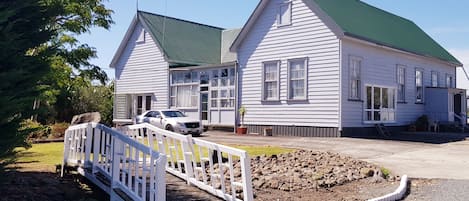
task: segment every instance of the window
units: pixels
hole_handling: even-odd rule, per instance
[[[423,103],[423,94],[424,96],[423,87],[423,70],[419,69],[416,69],[415,73],[415,77],[416,95],[416,103]]]
[[[373,123],[380,122],[394,122],[396,119],[395,89],[385,87],[367,86],[366,89],[365,118],[365,122]]]
[[[262,94],[263,100],[279,100],[279,63],[280,62],[277,61],[273,62],[267,62],[263,63],[263,89]]]
[[[138,96],[137,99],[137,115],[139,115],[143,113],[143,98],[142,96]]]
[[[358,57],[350,56],[349,62],[350,84],[350,89],[349,98],[353,100],[359,100],[361,91],[360,89],[361,87],[361,71],[362,59]]]
[[[235,68],[223,68],[225,69],[212,70],[212,84],[210,89],[211,109],[226,108],[234,108],[235,98],[234,94],[235,84]]]
[[[398,87],[397,89],[398,101],[403,102],[405,102],[405,81],[406,75],[405,70],[405,66],[398,65],[397,68],[397,79]]]
[[[151,101],[152,97],[150,96],[145,96],[145,109],[146,111],[151,110]]]
[[[277,18],[277,22],[278,26],[282,26],[289,25],[291,24],[292,12],[292,4],[291,2],[288,2],[280,4],[279,8],[279,12]]]
[[[453,79],[451,75],[450,74],[446,74],[446,87],[449,88],[453,88],[453,84],[451,83],[453,83]]]
[[[289,80],[288,87],[289,85],[288,92],[288,98],[291,100],[305,100],[307,95],[306,91],[307,81],[307,60],[305,59],[296,59],[292,60],[288,60],[288,76]]]
[[[432,71],[431,74],[431,86],[434,87],[438,87],[438,79],[439,75],[438,77],[438,72]]]
[[[196,72],[185,71],[181,72],[174,72],[171,74],[172,80],[171,79],[170,100],[170,106],[174,107],[183,108],[196,108],[198,103],[198,74],[200,74]]]

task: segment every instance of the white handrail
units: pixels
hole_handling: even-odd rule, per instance
[[[250,160],[246,151],[215,143],[193,138],[189,135],[185,136],[180,134],[161,129],[150,124],[144,123],[142,124],[132,125],[121,128],[121,131],[136,140],[147,144],[154,149],[167,155],[168,162],[166,166],[166,171],[185,180],[190,184],[194,185],[214,195],[227,200],[253,200],[250,165]],[[240,169],[241,175],[235,174],[236,167]],[[240,160],[234,162],[234,157]],[[227,172],[228,176],[225,176],[225,167]],[[240,190],[243,194],[239,194]]]
[[[122,200],[118,192],[122,192],[134,200],[150,201],[161,200],[165,200],[165,172],[166,156],[165,156],[117,131],[100,124],[92,123],[88,123],[69,127],[66,131],[64,142],[64,160],[62,166],[62,176],[65,164],[73,164],[79,166],[79,172],[96,184],[105,191],[110,194],[111,200]]]

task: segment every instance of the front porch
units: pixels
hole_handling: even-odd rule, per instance
[[[467,123],[467,112],[466,93],[465,89],[450,88],[432,87],[427,87],[425,91],[425,114],[428,116],[430,123],[448,124],[452,124],[461,125],[465,127]]]

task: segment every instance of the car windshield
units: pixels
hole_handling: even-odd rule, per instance
[[[182,112],[178,111],[164,111],[162,112],[167,118],[182,117],[186,117]]]

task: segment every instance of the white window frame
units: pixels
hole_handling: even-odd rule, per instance
[[[288,81],[287,86],[288,84],[287,94],[288,92],[288,100],[307,100],[308,95],[307,90],[308,92],[308,58],[306,57],[302,58],[298,58],[292,59],[287,60],[287,67]],[[298,78],[294,80],[303,80],[303,96],[295,97],[294,98],[292,93],[293,91],[291,83],[293,81],[291,75],[291,63],[294,62],[303,62],[303,68],[304,66],[303,73],[304,77],[302,79]]]
[[[228,109],[232,110],[235,106],[235,79],[236,73],[234,67],[227,67],[223,68],[212,69],[208,71],[212,73],[212,78],[210,84],[210,91],[209,95],[210,99],[209,103],[210,107],[210,110],[221,110]],[[227,74],[224,78],[222,75],[222,71],[227,70]],[[226,91],[226,96],[222,98],[222,91]],[[213,97],[212,94],[214,91],[217,95],[217,97]],[[213,72],[217,72],[216,81],[215,76],[213,76]],[[212,85],[214,80],[217,84],[216,86]],[[226,105],[221,102],[229,103]],[[225,85],[221,85],[224,81]]]
[[[278,60],[274,61],[270,61],[262,62],[262,81],[261,96],[261,100],[264,101],[279,101],[280,99],[280,61]],[[276,64],[277,68],[276,72],[277,72],[276,80],[272,80],[266,81],[265,75],[266,71],[265,72],[266,65],[270,65],[268,64]],[[266,82],[276,82],[277,90],[277,92],[275,96],[270,98],[266,97]]]
[[[446,78],[445,83],[447,88],[453,88],[453,76],[450,74],[446,74]]]
[[[375,85],[371,84],[367,84],[365,85],[364,94],[364,106],[363,119],[365,124],[387,123],[396,123],[397,121],[397,90],[395,87],[385,86]],[[388,108],[384,108],[380,107],[379,109],[375,109],[374,106],[374,94],[375,88],[380,88],[380,104],[382,107],[383,103],[383,89],[387,89],[388,91]],[[382,115],[380,119],[381,120],[374,120],[374,113],[379,111],[381,116],[385,111],[388,115],[392,114],[395,118],[392,120],[382,120]],[[371,109],[367,108],[368,101],[367,92],[367,88],[371,86]],[[371,112],[371,119],[373,120],[367,120],[367,112]],[[393,104],[394,108],[389,108],[389,104]],[[391,96],[392,91],[394,95],[392,100]]]
[[[398,102],[405,102],[406,100],[406,66],[402,65],[397,65],[396,71],[397,83],[397,98]],[[400,91],[401,90],[403,91]]]
[[[424,103],[424,70],[420,68],[416,68],[415,71],[415,83],[414,81],[415,87],[415,103]],[[419,73],[420,71],[421,75],[420,83],[418,83],[417,74],[418,71]],[[419,91],[419,86],[421,89],[421,99],[418,99]]]
[[[439,85],[439,73],[436,71],[431,71],[431,86],[434,87],[438,87]]]
[[[350,55],[349,58],[349,85],[350,83],[349,92],[349,99],[352,100],[361,100],[362,80],[362,74],[363,58],[361,57]],[[358,62],[358,72],[357,77],[353,76],[354,68],[354,62]],[[353,84],[351,84],[355,82],[357,82],[356,85],[356,96],[354,96],[353,90]]]
[[[287,2],[280,3],[278,7],[277,21],[277,25],[278,27],[287,26],[292,24],[292,2],[290,1],[285,1]],[[283,17],[282,12],[283,14],[282,9],[286,7],[287,7],[287,10],[284,12],[288,12],[286,13],[289,17],[289,20],[285,22],[283,18],[281,17]]]
[[[169,92],[169,104],[170,108],[187,109],[197,109],[199,106],[199,90],[198,73],[195,73],[195,71],[173,71],[169,73],[171,74],[171,76]],[[180,87],[187,87],[190,86],[190,91],[191,95],[190,106],[179,106],[178,103],[178,96],[177,98],[178,91]],[[182,76],[182,82],[175,82],[176,77],[178,77],[178,74],[190,74],[190,79],[186,80],[185,76]],[[192,78],[193,74],[197,76],[196,80]],[[173,94],[173,88],[175,89]],[[192,93],[195,91],[196,89],[196,93]],[[174,102],[173,104],[173,100],[174,98]]]

